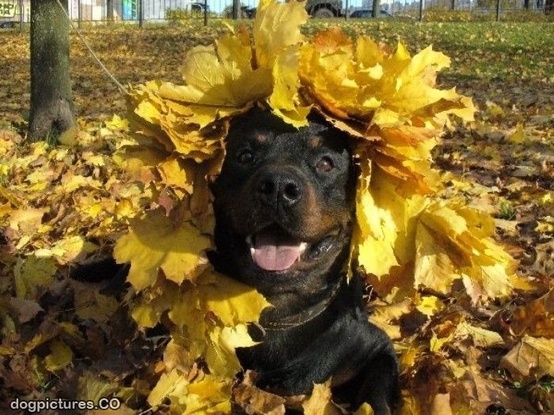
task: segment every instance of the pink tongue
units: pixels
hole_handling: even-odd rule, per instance
[[[278,238],[271,234],[261,232],[263,233],[257,235],[252,255],[254,262],[261,268],[270,271],[283,271],[291,267],[299,258],[301,253],[299,244],[293,245],[278,240]]]

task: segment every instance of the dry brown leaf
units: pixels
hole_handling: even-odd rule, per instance
[[[236,403],[249,415],[265,414],[270,415],[284,415],[286,411],[284,405],[286,400],[282,397],[262,390],[254,386],[255,378],[255,374],[251,371],[247,371],[243,382],[236,386],[233,390],[233,396]]]
[[[554,338],[554,289],[552,289],[541,297],[519,307],[514,310],[511,319],[510,326],[510,330],[518,336],[527,335],[535,337]]]
[[[493,404],[497,405],[509,410],[523,410],[534,411],[528,403],[517,395],[512,389],[504,388],[499,384],[485,377],[471,367],[462,378],[461,381],[465,389],[467,398],[469,398],[470,407],[473,413],[486,413],[487,408]]]
[[[324,384],[316,384],[309,399],[302,404],[302,406],[305,415],[341,415],[342,413],[336,405],[332,401],[332,394],[330,386],[330,380]]]
[[[452,409],[450,403],[450,393],[444,394],[437,394],[433,399],[431,404],[430,413],[432,415],[453,415]],[[461,415],[460,413],[456,415]]]
[[[541,378],[543,376],[554,376],[554,339],[536,338],[525,335],[521,341],[507,354],[503,357],[500,363],[500,367],[508,370],[514,379],[525,382]]]
[[[11,298],[9,306],[10,306],[10,310],[14,313],[20,323],[24,323],[29,321],[35,317],[38,313],[45,310],[35,301],[31,300],[27,300],[19,298]]]

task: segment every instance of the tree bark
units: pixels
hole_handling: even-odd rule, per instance
[[[107,0],[106,2],[106,6],[107,10],[106,17],[108,24],[111,24],[114,20],[114,7],[113,0]]]
[[[31,41],[30,45],[31,53],[31,102],[29,128],[29,140],[36,141],[45,139],[52,133],[58,135],[68,130],[76,125],[73,110],[72,93],[69,72],[69,23],[63,11],[59,6],[56,0],[31,0]],[[67,0],[63,2],[67,11]]]
[[[372,17],[377,18],[380,16],[380,0],[373,0],[372,3],[372,8],[373,6],[372,13]]]
[[[240,0],[233,0],[232,7],[232,19],[238,19],[241,14],[241,4]]]

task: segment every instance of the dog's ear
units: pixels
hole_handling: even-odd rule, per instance
[[[308,114],[308,118],[307,116],[309,122],[318,124],[323,125],[328,127],[332,127],[332,124],[325,120],[325,118],[318,112],[313,110]]]
[[[220,253],[219,253],[215,250],[208,250],[206,253],[209,261],[217,272],[224,273],[225,273],[224,261],[223,258]]]

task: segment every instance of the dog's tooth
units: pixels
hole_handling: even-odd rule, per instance
[[[308,246],[307,242],[302,242],[299,246],[299,250],[300,254],[303,254],[306,250]]]

